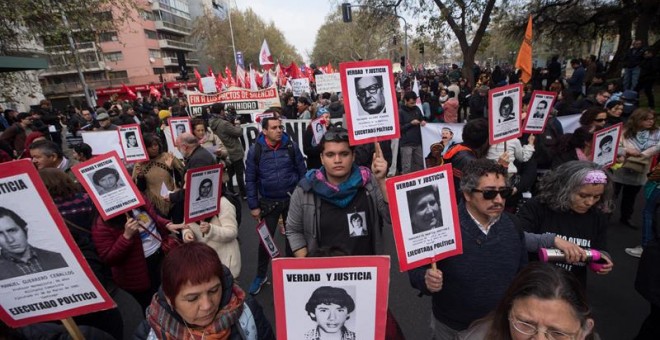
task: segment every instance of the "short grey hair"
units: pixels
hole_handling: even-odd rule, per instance
[[[40,150],[45,156],[50,157],[54,155],[59,159],[63,158],[64,156],[63,152],[59,145],[49,140],[39,140],[29,145],[29,150]]]
[[[610,174],[599,165],[595,163],[587,161],[570,161],[561,165],[554,170],[546,174],[541,180],[538,187],[539,194],[536,197],[538,201],[546,205],[551,209],[556,211],[565,212],[570,211],[572,205],[571,196],[575,193],[584,185],[583,181],[589,172],[599,170],[603,172],[607,177],[607,181],[604,192],[599,201],[594,207],[606,213],[611,212],[613,207],[613,186]]]
[[[180,134],[177,138],[177,144],[183,143],[189,146],[195,146],[199,145],[199,142],[197,138],[192,134],[187,132]]]
[[[479,185],[479,180],[484,176],[490,173],[499,174],[507,178],[507,169],[499,164],[495,161],[490,159],[480,158],[481,159],[476,159],[468,163],[462,171],[460,186],[461,191],[469,193]]]

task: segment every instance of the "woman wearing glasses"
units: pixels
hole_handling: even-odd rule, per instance
[[[553,233],[578,245],[585,250],[591,248],[601,251],[606,262],[596,273],[601,274],[607,274],[612,270],[613,264],[607,251],[606,241],[607,213],[611,212],[613,188],[609,175],[596,164],[588,161],[570,161],[558,167],[543,177],[539,185],[539,194],[530,200],[520,209],[518,216],[523,223],[524,230],[536,234]],[[582,261],[586,260],[586,252],[575,249],[580,254],[567,254],[573,259],[578,259],[581,261],[558,262],[558,266],[574,274],[584,287],[586,286],[586,265]]]
[[[625,124],[622,136],[623,141],[622,145],[619,149],[619,155],[625,157],[622,167],[614,172],[615,192],[618,196],[619,192],[623,191],[622,196],[620,222],[624,225],[636,229],[631,223],[630,219],[633,213],[635,204],[635,199],[641,188],[646,182],[647,178],[647,174],[650,170],[651,158],[660,152],[660,130],[655,123],[655,114],[653,110],[649,108],[639,108],[633,112]],[[629,166],[625,163],[642,163],[635,169]]]
[[[552,265],[541,263],[532,263],[519,273],[509,287],[500,303],[492,314],[483,319],[475,321],[469,329],[459,334],[459,339],[519,340],[535,338],[543,333],[545,339],[554,340],[581,340],[593,338],[594,321],[583,290],[578,281],[570,274],[563,270]]]
[[[582,127],[587,127],[588,129],[592,133],[601,129],[604,127],[607,121],[607,110],[602,107],[591,107],[583,112],[580,117],[579,122]]]

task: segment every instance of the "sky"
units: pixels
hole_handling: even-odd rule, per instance
[[[306,62],[309,62],[309,56],[312,52],[317,32],[320,27],[324,22],[327,15],[335,10],[335,6],[334,1],[326,0],[230,0],[232,8],[238,7],[239,10],[243,11],[249,7],[266,22],[274,22],[275,24],[285,36],[287,41],[293,45]]]

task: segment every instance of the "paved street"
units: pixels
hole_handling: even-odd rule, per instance
[[[649,311],[648,305],[634,289],[634,279],[639,259],[626,255],[623,248],[635,246],[639,243],[640,231],[627,228],[618,224],[618,215],[613,215],[609,230],[609,248],[615,263],[614,271],[607,276],[591,275],[588,279],[588,294],[593,307],[597,330],[603,340],[625,340],[633,338]],[[411,288],[407,274],[399,272],[392,233],[386,233],[386,248],[392,260],[389,306],[400,324],[407,339],[429,339],[428,325],[431,316],[430,297],[417,297],[417,291]],[[249,210],[244,202],[243,209],[243,223],[239,232],[241,243],[243,265],[240,280],[240,286],[247,291],[256,271],[256,247],[258,242],[255,230],[256,224],[249,214]],[[274,327],[275,325],[272,286],[267,285],[257,297]],[[637,225],[641,225],[641,206],[643,199],[639,196],[637,212],[633,220]],[[283,247],[283,236],[278,234],[276,238],[279,247]]]

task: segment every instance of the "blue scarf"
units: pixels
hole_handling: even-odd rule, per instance
[[[350,176],[343,182],[338,185],[335,185],[327,181],[326,175],[324,167],[311,170],[306,173],[305,178],[301,182],[301,186],[306,191],[310,190],[324,200],[332,204],[341,208],[347,207],[357,194],[358,190],[366,185],[370,179],[371,173],[369,169],[365,167],[359,167],[353,164]]]

